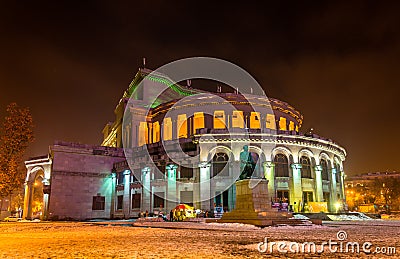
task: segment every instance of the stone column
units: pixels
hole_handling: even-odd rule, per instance
[[[337,191],[336,174],[337,172],[335,168],[332,168],[331,171],[331,181],[330,202],[330,211],[332,212],[336,212],[336,208],[335,207],[337,200]]]
[[[112,172],[111,177],[112,177],[111,190],[111,195],[110,212],[110,218],[112,219],[114,218],[115,208],[116,184],[116,173],[114,172]]]
[[[125,170],[124,173],[124,184],[123,203],[123,211],[125,219],[129,218],[131,209],[131,196],[130,179],[131,171],[129,170]]]
[[[42,182],[43,184],[43,201],[42,218],[43,220],[47,220],[48,218],[49,199],[50,191],[50,183],[49,179],[44,178]]]
[[[213,195],[211,195],[211,187],[210,174],[210,170],[211,164],[207,162],[203,162],[199,164],[200,170],[200,193],[201,209],[208,210],[209,210],[213,207],[211,197],[213,197]]]
[[[200,195],[200,187],[199,180],[200,174],[199,170],[201,170],[197,167],[198,168],[193,168],[193,179],[194,177],[193,186],[193,204],[196,209],[199,208],[201,208]],[[190,166],[194,167],[193,166],[192,163]]]
[[[142,169],[142,198],[141,211],[145,212],[147,210],[150,214],[151,210],[151,193],[150,189],[151,171],[149,167],[146,167]]]
[[[276,197],[275,183],[274,166],[275,166],[273,162],[269,161],[267,161],[263,163],[264,171],[264,176],[268,181],[268,191],[270,198],[272,197]]]
[[[32,217],[32,208],[33,190],[33,182],[27,181],[26,183],[25,181],[25,186],[24,203],[23,218],[26,219],[31,219]]]
[[[315,173],[315,182],[316,196],[316,200],[317,202],[321,202],[323,199],[322,179],[322,167],[319,165],[318,165],[314,167]]]
[[[344,201],[344,203],[346,199],[344,198],[346,198],[345,194],[345,190],[344,181],[345,175],[343,171],[340,172],[341,187],[340,192],[341,190],[341,197]]]
[[[167,212],[168,212],[174,208],[177,204],[178,199],[177,196],[177,184],[176,180],[177,174],[177,170],[178,166],[173,164],[169,165],[168,164],[166,168],[167,172],[167,179],[166,208]]]
[[[301,175],[301,171],[302,165],[298,163],[294,163],[291,165],[292,169],[292,186],[291,191],[292,190],[290,195],[291,197],[290,201],[291,205],[293,205],[295,211],[295,213],[297,209],[297,212],[301,210],[300,205],[302,202],[302,188]],[[296,202],[296,205],[294,205],[294,202]]]

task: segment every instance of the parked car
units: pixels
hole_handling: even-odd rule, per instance
[[[15,222],[20,221],[23,219],[16,216],[9,216],[3,219],[5,220],[3,221],[8,222]]]

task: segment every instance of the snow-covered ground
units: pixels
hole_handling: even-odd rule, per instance
[[[354,221],[326,222],[321,226],[289,226],[258,228],[253,226],[238,224],[231,224],[179,222],[173,222],[135,223],[135,227],[131,226],[132,222],[122,222],[121,226],[105,223],[93,222],[85,223],[57,222],[49,223],[45,222],[35,223],[0,223],[0,258],[172,258],[229,258],[290,257],[294,258],[309,257],[310,253],[281,253],[275,248],[273,252],[259,252],[257,248],[259,243],[266,240],[270,242],[283,243],[287,245],[295,243],[299,245],[305,242],[313,242],[317,244],[331,240],[338,241],[338,231],[344,231],[347,236],[343,241],[359,242],[361,245],[366,242],[372,243],[373,247],[395,247],[398,252],[389,258],[398,258],[400,254],[400,221],[369,220],[356,222]],[[324,252],[311,255],[316,256],[336,258],[350,257],[365,257],[366,253],[329,253],[326,246]],[[381,258],[381,253],[373,255]]]

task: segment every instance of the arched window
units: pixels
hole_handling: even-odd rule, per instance
[[[321,159],[320,163],[322,170],[321,174],[322,176],[322,180],[329,180],[329,172],[327,161],[325,159]]]
[[[225,153],[219,152],[221,153],[216,153],[213,158],[212,169],[212,177],[217,176],[215,175],[222,176],[229,176],[229,166],[227,165],[229,160],[229,156]]]
[[[286,156],[282,154],[277,154],[274,159],[274,165],[275,163],[274,169],[275,173],[275,177],[289,177],[289,169],[288,160]]]
[[[308,157],[304,156],[303,155],[300,159],[300,163],[302,167],[301,170],[301,174],[302,178],[312,178],[311,170],[311,166],[310,159]]]

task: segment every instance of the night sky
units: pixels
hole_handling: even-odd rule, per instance
[[[216,57],[230,61],[242,67],[255,77],[263,87],[267,95],[286,101],[298,109],[304,116],[303,132],[312,127],[316,134],[331,138],[346,148],[348,154],[345,164],[345,173],[351,174],[400,169],[400,120],[399,116],[400,2],[356,1],[352,3],[323,3],[300,1],[269,1],[263,5],[255,5],[249,1],[239,4],[211,2],[201,5],[153,1],[132,1],[127,4],[117,4],[112,1],[68,1],[62,5],[57,1],[24,3],[20,1],[1,1],[0,6],[0,118],[4,118],[6,105],[13,102],[30,107],[36,124],[35,133],[36,139],[26,155],[33,156],[46,154],[54,139],[92,144],[101,144],[103,126],[114,119],[113,110],[146,56],[146,67],[153,69],[180,58],[199,56]]]

